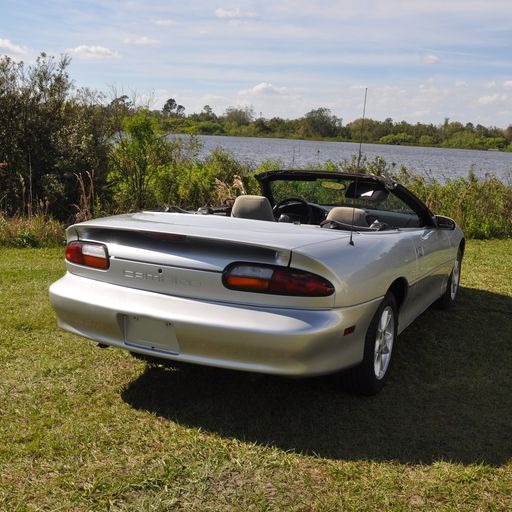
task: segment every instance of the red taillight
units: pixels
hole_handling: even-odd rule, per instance
[[[327,279],[312,273],[287,267],[279,267],[246,263],[235,263],[228,266],[223,273],[223,283],[229,289],[252,292],[296,296],[304,296],[315,297],[328,296],[334,293],[334,287]]]
[[[104,244],[90,242],[72,241],[66,246],[66,260],[72,263],[102,269],[109,269],[109,258],[107,249]]]

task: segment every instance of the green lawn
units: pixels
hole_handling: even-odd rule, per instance
[[[62,250],[0,250],[0,511],[109,510],[152,511],[181,510],[293,510],[302,512],[332,510],[417,510],[512,511],[512,240],[468,242],[459,303],[450,313],[430,309],[400,336],[393,374],[384,391],[377,398],[350,396],[329,379],[299,381],[195,367],[173,370],[147,366],[120,350],[96,348],[96,344],[58,330],[47,296],[48,285],[63,273]]]

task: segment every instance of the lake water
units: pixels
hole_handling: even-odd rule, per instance
[[[389,165],[404,166],[409,170],[419,174],[430,174],[441,181],[467,175],[471,169],[476,175],[482,177],[487,173],[492,173],[505,182],[512,183],[512,153],[486,151],[371,144],[363,144],[362,151],[369,161],[381,155]],[[338,162],[349,159],[358,154],[359,143],[311,141],[268,138],[213,136],[198,136],[203,145],[202,157],[216,148],[222,148],[230,152],[238,159],[258,164],[265,160],[279,160],[284,168],[302,167],[330,161]]]

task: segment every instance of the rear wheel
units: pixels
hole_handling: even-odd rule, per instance
[[[394,295],[388,291],[371,322],[366,335],[363,361],[357,366],[346,371],[346,381],[351,391],[366,395],[373,395],[378,393],[384,385],[388,377],[397,336],[397,307]]]

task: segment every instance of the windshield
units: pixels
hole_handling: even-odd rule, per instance
[[[270,185],[273,198],[278,203],[290,197],[297,197],[305,200],[311,203],[328,206],[338,206],[344,204],[344,191],[348,183],[341,182],[338,180],[331,180],[319,179],[317,180],[273,180]]]
[[[383,184],[372,180],[355,180],[351,178],[337,177],[329,180],[324,177],[314,178],[304,178],[294,177],[294,179],[275,179],[270,182],[270,190],[275,204],[279,203],[291,198],[298,198],[323,207],[327,210],[337,206],[352,206],[369,209],[414,214],[413,210],[403,201],[387,190]]]

